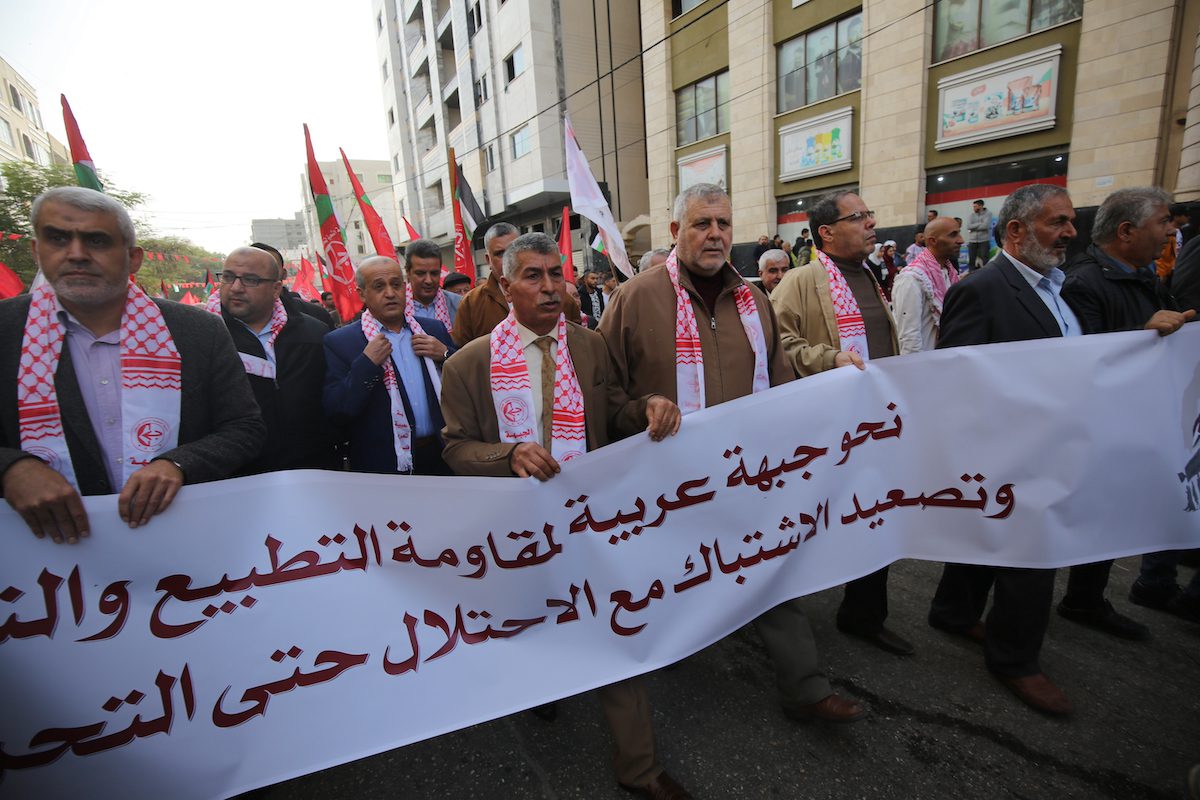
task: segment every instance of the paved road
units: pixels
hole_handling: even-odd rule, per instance
[[[792,723],[778,709],[769,661],[755,632],[747,627],[649,679],[662,764],[699,798],[905,798],[959,800],[967,798],[1181,798],[1186,768],[1200,760],[1200,626],[1129,604],[1125,599],[1139,560],[1126,558],[1115,565],[1109,595],[1123,611],[1153,628],[1149,643],[1126,643],[1053,616],[1042,657],[1044,670],[1067,691],[1077,709],[1069,720],[1048,719],[1026,708],[987,674],[979,647],[928,628],[925,617],[941,565],[910,561],[894,565],[890,584],[891,624],[919,648],[915,657],[893,657],[836,631],[833,620],[841,590],[813,594],[806,602],[833,682],[843,692],[868,702],[870,718],[848,726]],[[559,719],[549,724],[526,712],[271,787],[261,795],[268,798],[547,798],[629,798],[614,784],[608,764],[610,746],[596,697],[586,694],[559,702]],[[1062,597],[1066,571],[1061,570],[1057,597]]]

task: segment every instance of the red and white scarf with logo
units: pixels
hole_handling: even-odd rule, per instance
[[[494,328],[490,335],[490,384],[501,440],[505,442],[528,442],[537,440],[540,428],[533,414],[533,392],[528,368],[515,317],[510,310],[508,317]],[[553,409],[542,408],[542,414],[551,413],[551,443],[543,443],[555,460],[563,463],[587,452],[583,396],[567,346],[565,315],[560,314],[557,326]]]
[[[865,363],[869,359],[869,352],[864,320],[858,304],[841,271],[829,256],[821,250],[816,250],[817,256],[827,274],[841,351],[857,353]],[[873,283],[880,294],[881,303],[887,302],[877,284]]]
[[[181,382],[180,357],[159,308],[136,283],[130,283],[120,328],[120,349],[123,468],[120,490],[131,475],[154,458],[177,447],[180,412]],[[65,325],[58,319],[56,294],[47,283],[31,290],[31,302],[26,321],[17,378],[18,423],[21,449],[44,461],[79,489],[67,444],[54,381],[66,335]]]
[[[675,330],[677,395],[677,403],[683,415],[705,408],[705,387],[702,349],[691,299],[686,290],[680,285],[678,264],[674,248],[664,263],[676,295],[676,326]],[[736,308],[746,336],[754,352],[754,374],[752,388],[754,393],[767,389],[770,385],[766,344],[761,322],[751,289],[744,282],[734,290]]]
[[[383,362],[384,383],[390,402],[393,432],[393,439],[398,471],[407,472],[412,470],[412,430],[406,415],[399,389],[399,380],[391,357]],[[384,330],[382,325],[373,316],[368,309],[364,309],[361,318],[362,331],[368,342]],[[414,308],[410,290],[406,293],[405,310],[405,320],[412,336],[426,335],[413,314]],[[433,386],[436,397],[440,402],[441,392],[441,380],[436,366],[430,358],[423,358],[424,364]],[[424,391],[424,386],[410,387],[410,391]]]
[[[924,297],[930,306],[935,327],[940,328],[940,319],[945,295],[950,285],[957,283],[959,276],[957,268],[948,261],[941,265],[928,248],[922,248],[917,255],[902,271],[913,276],[921,286]]]
[[[433,305],[434,314],[435,318],[443,324],[449,333],[452,329],[452,325],[447,301],[443,290],[439,289],[435,298]],[[410,299],[406,301],[410,306],[412,302]],[[411,288],[408,295],[411,299]]]
[[[274,304],[271,317],[268,323],[269,336],[264,346],[268,356],[264,358],[238,351],[238,353],[247,374],[274,380],[277,374],[274,359],[274,346],[275,342],[288,320],[288,315],[280,299],[276,297]],[[210,295],[205,306],[206,310],[219,316],[221,312],[219,289]]]

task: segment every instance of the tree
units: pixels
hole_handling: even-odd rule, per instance
[[[184,238],[176,236],[149,236],[140,237],[138,244],[146,251],[147,255],[137,275],[138,283],[153,296],[158,294],[161,281],[169,284],[204,281],[206,269],[217,273],[224,256],[208,250]],[[171,299],[177,299],[172,292]]]

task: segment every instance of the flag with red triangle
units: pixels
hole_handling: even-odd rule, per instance
[[[407,230],[410,242],[422,238],[413,226],[409,222],[406,217],[402,216],[402,220]]]
[[[0,261],[0,299],[6,299],[17,296],[23,292],[25,288],[23,281],[11,269]]]
[[[565,205],[562,211],[562,218],[559,230],[558,240],[560,255],[562,262],[564,279],[570,283],[575,283],[575,273],[573,265],[570,219],[570,207]]]
[[[291,288],[300,295],[304,300],[320,300],[320,293],[316,288],[314,281],[314,269],[311,263],[307,259],[302,257],[301,264]]]
[[[308,128],[305,123],[304,128],[307,157],[307,165],[310,190],[313,196],[320,230],[323,248],[331,266],[330,272],[333,298],[339,314],[343,320],[352,320],[363,306],[355,287],[354,268],[344,243],[327,185],[316,159]]]
[[[88,151],[77,123],[65,95],[60,95],[63,114],[70,152],[78,184],[83,187],[103,192],[104,190],[96,172],[94,163]]]
[[[455,271],[465,275],[470,279],[471,287],[475,285],[477,271],[474,262],[472,254],[471,237],[473,232],[469,232],[464,222],[460,200],[460,184],[459,177],[460,173],[456,162],[453,148],[449,148],[448,155],[450,167],[451,191],[454,228],[454,241]]]
[[[346,169],[365,224],[370,235],[377,254],[396,260],[397,256],[391,237],[378,213],[374,208],[369,198],[353,170],[343,149],[339,148]]]

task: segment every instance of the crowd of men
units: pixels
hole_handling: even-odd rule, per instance
[[[400,474],[554,478],[572,458],[642,431],[657,441],[677,432],[683,415],[826,370],[938,348],[1147,328],[1167,336],[1196,316],[1173,297],[1150,264],[1177,235],[1168,195],[1156,188],[1119,190],[1099,207],[1088,250],[1064,273],[1067,248],[1076,235],[1074,209],[1065,189],[1039,183],[1018,188],[1004,203],[995,225],[1000,251],[987,265],[960,279],[955,259],[964,239],[959,220],[932,215],[920,246],[895,277],[891,302],[866,259],[876,246],[875,214],[855,192],[829,193],[808,211],[816,245],[802,265],[788,249],[767,247],[758,254],[762,289],[747,283],[729,264],[734,221],[729,195],[716,185],[700,184],[678,195],[670,228],[675,247],[646,252],[637,275],[620,286],[603,286],[594,274],[570,285],[553,239],[497,222],[484,236],[490,274],[473,289],[443,271],[439,246],[423,239],[406,246],[403,264],[381,255],[365,259],[356,271],[362,314],[343,322],[283,290],[284,261],[272,247],[257,244],[230,252],[206,312],[148,296],[132,279],[143,259],[127,211],[103,194],[80,188],[50,189],[33,204],[34,254],[48,283],[0,305],[0,392],[0,476],[4,497],[37,536],[73,543],[90,532],[80,495],[118,494],[119,515],[134,528],[167,509],[182,485],[275,470],[317,468]],[[986,667],[1023,702],[1046,714],[1068,714],[1072,704],[1037,663],[1052,604],[1054,571],[947,564],[931,603],[929,624],[981,644]],[[753,621],[773,661],[782,707],[790,717],[848,723],[867,715],[863,704],[835,693],[824,674],[814,634],[799,602],[791,599]],[[690,797],[657,760],[645,681],[636,677],[599,690],[615,745],[618,784],[648,798]],[[837,617],[837,628],[902,657],[914,646],[888,626],[888,569],[847,583]],[[1104,595],[1111,562],[1074,566],[1058,614],[1122,638],[1145,639],[1148,629],[1117,611]],[[1145,555],[1130,601],[1200,622],[1200,576],[1181,589],[1175,576],[1180,552]]]

